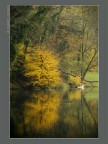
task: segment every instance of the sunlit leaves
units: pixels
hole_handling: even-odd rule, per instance
[[[81,78],[82,77],[78,76],[73,77],[75,76],[70,76],[69,79],[69,83],[73,84],[73,85],[77,86],[81,84]]]
[[[58,60],[54,55],[53,53],[47,50],[29,48],[28,53],[27,55],[26,53],[25,62],[25,75],[31,79],[31,83],[34,85],[43,86],[52,86],[57,85],[60,81],[60,74],[58,69],[58,65],[59,61]]]

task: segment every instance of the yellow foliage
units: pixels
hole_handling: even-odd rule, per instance
[[[58,111],[61,101],[61,97],[60,97],[59,93],[54,92],[56,93],[52,94],[46,94],[42,93],[37,95],[35,94],[33,95],[34,103],[32,102],[25,102],[25,104],[26,108],[24,113],[25,115],[25,124],[26,126],[39,132],[43,132],[43,130],[47,130],[59,120]]]
[[[74,90],[68,94],[68,97],[69,101],[78,100],[82,99],[81,98],[81,90],[77,89],[78,90]]]
[[[73,77],[75,76],[70,76],[70,78],[69,82],[75,84],[76,85],[80,85],[81,83],[81,78],[82,77],[78,76]]]
[[[58,60],[51,51],[43,49],[28,48],[28,53],[26,54],[25,61],[25,75],[30,78],[31,78],[32,82],[33,85],[46,86],[53,86],[57,85],[60,81],[60,74],[58,68],[59,61]]]

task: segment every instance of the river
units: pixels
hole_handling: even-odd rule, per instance
[[[54,90],[50,92],[48,91],[32,91],[12,90],[10,92],[10,137],[13,138],[97,138],[98,136],[98,101],[99,97],[98,88],[86,88],[85,90],[75,89],[70,90],[66,91],[56,91]]]

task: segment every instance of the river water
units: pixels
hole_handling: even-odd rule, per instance
[[[50,92],[48,91],[29,91],[13,90],[11,91],[10,100],[10,137],[13,138],[97,138],[98,136],[98,100],[99,96],[98,92],[98,88],[86,88],[85,90],[75,89],[74,89],[67,91],[54,91],[54,90]]]

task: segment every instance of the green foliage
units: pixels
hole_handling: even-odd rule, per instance
[[[10,77],[11,83],[19,85],[22,87],[24,87],[23,81],[24,82],[25,81],[24,70],[24,54],[23,49],[24,45],[20,43],[18,44],[17,44],[12,48],[15,49],[16,49],[16,54],[13,61],[10,63]]]
[[[24,71],[23,66],[24,62],[23,64],[24,59],[23,55],[19,55],[15,58],[14,63],[11,64],[10,71],[10,78],[11,82],[14,82],[12,83],[16,82],[16,83],[21,80],[22,82],[23,78],[22,80],[23,74],[23,69]]]

